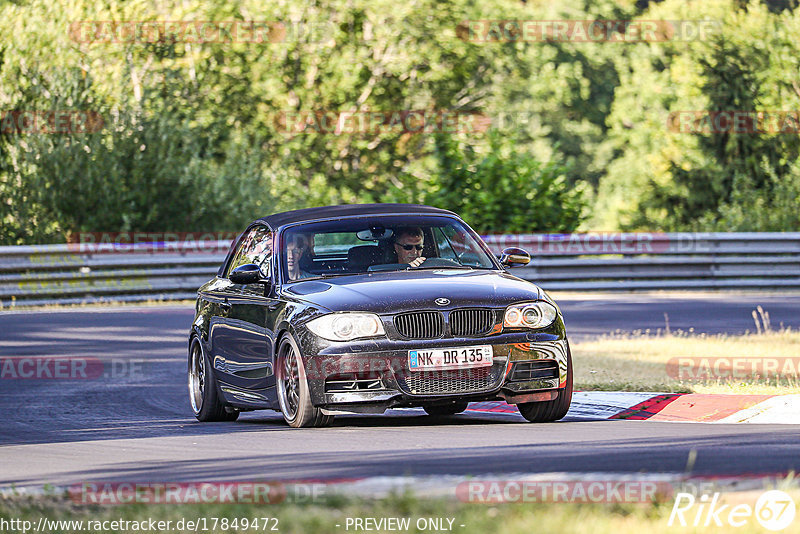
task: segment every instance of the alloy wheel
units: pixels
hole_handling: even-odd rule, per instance
[[[195,414],[199,413],[202,408],[203,402],[203,393],[205,385],[205,360],[199,342],[195,341],[192,346],[192,357],[189,375],[189,391],[192,408]]]

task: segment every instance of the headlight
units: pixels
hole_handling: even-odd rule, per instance
[[[385,333],[382,322],[377,315],[369,313],[333,313],[309,321],[306,326],[315,334],[325,339],[336,341],[346,341],[354,339],[381,335]]]
[[[553,323],[557,315],[557,311],[555,307],[548,303],[543,301],[538,301],[531,303],[526,303],[513,305],[508,307],[504,315],[504,321],[503,326],[509,328],[527,328],[536,329],[546,327]]]

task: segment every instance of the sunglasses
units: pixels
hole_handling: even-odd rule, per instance
[[[418,245],[406,244],[394,243],[398,246],[402,247],[404,250],[409,251],[416,249],[418,251],[422,251],[424,247],[423,245]]]

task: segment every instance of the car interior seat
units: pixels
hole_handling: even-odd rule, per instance
[[[354,271],[365,271],[369,266],[382,263],[382,250],[376,245],[361,245],[352,247],[348,251],[348,268]]]

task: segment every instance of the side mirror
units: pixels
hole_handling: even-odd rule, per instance
[[[245,264],[236,268],[230,273],[229,278],[234,284],[250,284],[267,281],[263,277],[259,266],[255,264]]]
[[[521,248],[510,247],[503,250],[499,259],[501,264],[506,267],[523,266],[528,264],[531,260],[530,254]]]

